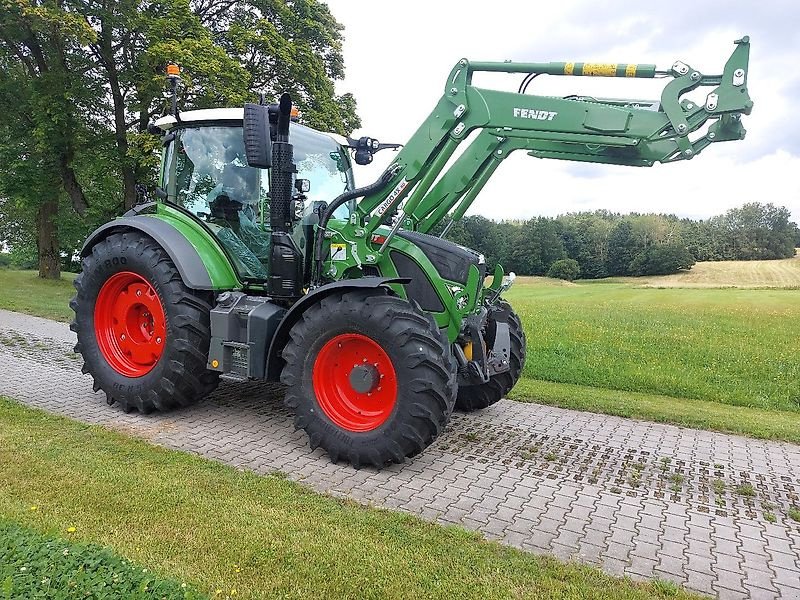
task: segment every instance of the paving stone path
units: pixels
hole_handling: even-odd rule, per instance
[[[304,432],[295,432],[279,386],[263,384],[221,385],[218,391],[195,407],[157,415],[124,414],[119,408],[107,406],[102,395],[92,393],[90,377],[80,374],[81,358],[73,353],[74,337],[66,325],[0,310],[0,393],[47,411],[119,430],[263,474],[278,470],[315,490],[417,515],[430,521],[459,524],[500,541],[526,550],[597,565],[608,573],[642,579],[659,577],[719,598],[769,598],[800,599],[800,524],[789,517],[790,508],[800,505],[800,446],[508,401],[474,414],[455,414],[445,433],[417,459],[379,471],[332,464],[322,451],[310,451]]]

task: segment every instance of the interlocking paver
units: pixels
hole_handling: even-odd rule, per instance
[[[264,474],[279,471],[318,491],[409,512],[433,521],[460,524],[511,546],[597,565],[612,574],[643,578],[661,577],[720,598],[800,598],[800,526],[787,518],[788,507],[800,503],[800,446],[770,442],[504,400],[483,412],[455,415],[443,436],[415,460],[379,471],[332,464],[321,450],[311,451],[302,432],[295,432],[289,411],[282,404],[282,387],[272,384],[224,385],[196,406],[166,414],[126,415],[91,391],[91,378],[80,374],[81,359],[71,352],[75,337],[63,324],[0,310],[0,393],[47,411],[107,427]],[[757,496],[746,500],[731,492],[744,482],[753,485]],[[726,484],[722,498],[713,491],[715,478]],[[760,519],[767,510],[779,517],[775,524]],[[679,487],[671,476],[682,474]],[[35,373],[25,380],[18,373]]]

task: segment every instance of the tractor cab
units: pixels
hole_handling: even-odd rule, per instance
[[[268,170],[248,166],[243,137],[243,108],[224,108],[182,112],[178,122],[174,116],[164,116],[154,124],[166,133],[161,167],[160,186],[166,195],[166,201],[195,216],[213,233],[231,258],[242,280],[266,280],[269,275],[271,237],[270,220],[270,179]],[[331,134],[322,133],[293,121],[289,130],[294,147],[294,159],[297,169],[293,183],[292,235],[298,248],[306,252],[313,240],[313,225],[318,221],[318,206],[354,188],[352,169],[347,149]],[[347,219],[354,206],[350,203],[342,206],[335,213],[335,218]]]

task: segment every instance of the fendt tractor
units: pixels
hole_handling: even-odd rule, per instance
[[[286,386],[284,401],[314,448],[321,446],[332,460],[379,467],[419,454],[444,430],[453,409],[480,410],[500,400],[517,383],[526,359],[526,340],[520,320],[503,296],[515,277],[497,265],[488,273],[483,255],[445,239],[450,226],[463,216],[500,163],[513,151],[524,150],[533,157],[638,166],[692,159],[713,143],[744,138],[741,118],[753,108],[747,89],[749,41],[745,36],[737,44],[721,75],[705,75],[680,60],[664,71],[651,64],[458,62],[447,77],[444,94],[428,118],[402,148],[365,137],[356,140],[316,131],[293,119],[292,99],[284,93],[276,104],[250,103],[238,108],[178,111],[175,100],[180,72],[171,65],[172,110],[149,128],[164,139],[160,181],[153,201],[146,201],[91,233],[82,250],[82,273],[75,279],[74,325],[85,368],[110,404],[145,413],[193,404],[212,392],[220,381],[278,380]],[[659,100],[607,99],[576,95],[553,97],[526,94],[530,81],[538,75],[668,79]],[[396,148],[393,162],[371,186],[355,188],[351,159],[362,166],[387,147]],[[474,87],[471,78],[480,71],[524,75],[517,93]],[[699,102],[686,96],[700,87],[712,88]],[[459,156],[453,153],[469,137],[472,141]]]

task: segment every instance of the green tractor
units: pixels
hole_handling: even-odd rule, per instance
[[[740,117],[753,108],[747,89],[749,46],[747,37],[739,40],[721,75],[705,75],[679,60],[663,72],[648,64],[458,62],[447,78],[444,94],[431,114],[374,184],[355,188],[351,160],[367,165],[377,151],[396,146],[365,137],[355,140],[318,132],[293,120],[291,98],[284,94],[276,104],[254,103],[238,108],[177,112],[157,120],[150,129],[164,137],[158,200],[144,203],[91,233],[82,250],[82,272],[75,281],[73,331],[95,390],[105,392],[108,403],[144,413],[191,405],[209,394],[220,381],[277,380],[286,385],[285,401],[314,448],[321,446],[333,460],[380,467],[419,454],[444,430],[453,409],[480,410],[500,400],[517,382],[526,360],[526,338],[519,318],[502,296],[515,278],[496,265],[489,273],[483,255],[444,239],[451,224],[462,217],[495,169],[511,152],[522,149],[535,157],[639,166],[691,159],[712,143],[744,138]],[[527,85],[538,75],[669,78],[659,101],[527,95]],[[524,74],[518,93],[477,88],[471,84],[476,71]],[[712,88],[700,102],[684,96],[701,87]],[[469,136],[473,140],[456,159],[453,153]],[[438,237],[430,233],[449,218],[449,224]]]

